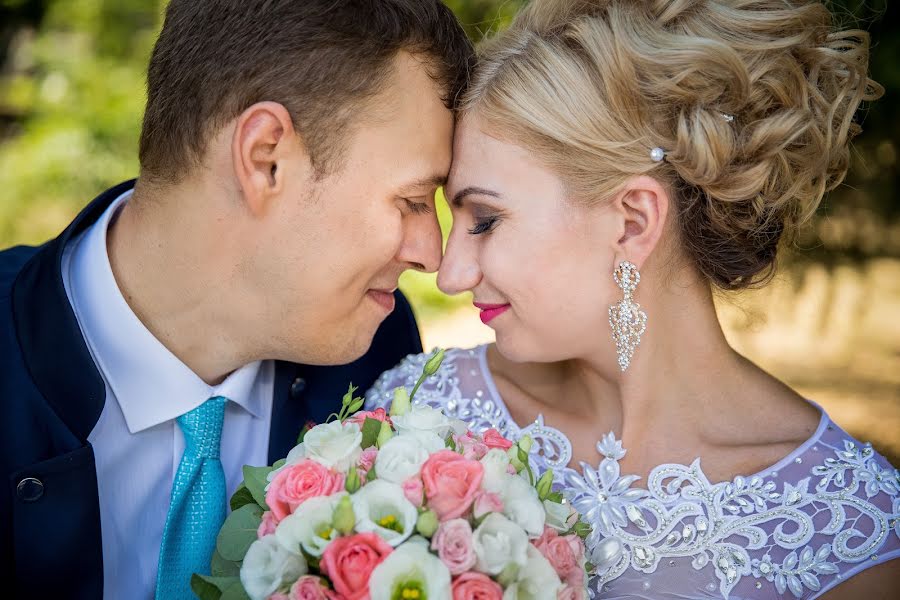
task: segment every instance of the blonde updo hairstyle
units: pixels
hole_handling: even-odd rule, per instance
[[[830,12],[819,1],[779,0],[535,0],[520,13],[511,27],[481,44],[479,64],[461,106],[462,113],[476,113],[492,134],[524,147],[563,179],[574,199],[594,203],[613,196],[630,177],[647,174],[659,180],[673,192],[681,242],[701,273],[721,289],[739,289],[768,279],[773,271],[777,246],[813,215],[824,194],[841,183],[849,166],[849,140],[861,130],[852,119],[861,102],[881,96],[881,87],[867,76],[869,39],[865,31],[835,29]],[[649,154],[655,146],[665,149],[665,160],[654,163]]]

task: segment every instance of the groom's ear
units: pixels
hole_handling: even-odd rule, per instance
[[[294,131],[293,123],[286,108],[278,102],[258,102],[249,107],[237,118],[231,144],[233,168],[247,207],[253,214],[261,214],[266,211],[272,199],[284,190],[287,166],[291,155],[297,152],[302,143]]]
[[[628,260],[633,263],[640,269],[658,245],[664,231],[670,204],[669,193],[661,183],[649,176],[638,176],[628,180],[613,200],[613,208],[617,218],[618,236],[615,250],[621,260]]]

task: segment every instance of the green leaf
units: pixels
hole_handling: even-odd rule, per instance
[[[255,504],[255,500],[250,492],[244,484],[241,485],[232,496],[230,500],[230,507],[232,511],[236,511],[243,506],[251,503]]]
[[[240,581],[238,581],[225,589],[220,600],[250,600],[249,596],[244,589]]]
[[[579,536],[583,540],[591,533],[592,527],[588,524],[581,521],[577,521],[573,527],[573,533]]]
[[[265,501],[265,488],[268,483],[267,478],[268,474],[275,469],[272,467],[256,467],[245,465],[243,468],[244,484],[250,492],[257,504],[265,510],[269,509]]]
[[[211,562],[211,574],[214,576],[221,577],[238,576],[240,571],[240,563],[224,559],[218,551],[214,550]]]
[[[552,492],[547,495],[547,500],[559,504],[563,504],[563,496],[561,492]]]
[[[364,421],[362,429],[362,437],[361,448],[366,449],[375,445],[381,428],[381,422],[380,420],[367,417]]]
[[[367,472],[366,481],[369,482],[374,481],[377,477],[376,472],[374,464],[373,467]]]
[[[240,586],[240,581],[239,577],[221,577],[193,574],[190,582],[192,590],[201,600],[220,600],[226,590],[231,588],[235,583]]]
[[[236,511],[232,512],[226,519],[217,537],[216,548],[219,553],[224,559],[234,561],[242,561],[249,547],[257,538],[257,532],[262,519],[262,509],[254,504],[247,504]]]

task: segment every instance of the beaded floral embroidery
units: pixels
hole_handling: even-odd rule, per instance
[[[664,565],[709,574],[705,592],[711,595],[717,590],[721,598],[752,597],[766,586],[778,594],[811,599],[864,567],[900,555],[900,473],[877,455],[869,444],[859,444],[824,417],[819,431],[811,440],[768,472],[712,484],[702,471],[699,458],[690,465],[664,464],[652,470],[644,487],[638,487],[639,476],[622,474],[618,463],[627,452],[611,432],[596,444],[602,458],[596,467],[583,462],[578,469],[568,466],[572,458],[572,445],[562,432],[545,424],[542,416],[524,428],[513,422],[486,373],[482,348],[449,351],[441,371],[423,386],[416,401],[443,409],[450,416],[465,420],[475,429],[497,428],[505,437],[516,438],[528,433],[535,440],[537,467],[555,472],[555,486],[595,527],[587,541],[592,563],[598,568],[590,583],[591,597],[602,597],[629,569],[648,577]],[[412,384],[428,355],[414,355],[383,375],[367,395],[366,409],[389,404],[394,386]]]

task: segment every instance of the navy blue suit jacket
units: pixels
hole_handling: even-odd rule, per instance
[[[66,294],[61,276],[61,258],[66,242],[94,223],[115,198],[135,184],[132,180],[108,190],[93,201],[59,237],[38,248],[20,246],[0,252],[0,401],[3,407],[0,423],[0,463],[7,492],[0,494],[0,582],[17,597],[101,598],[103,581],[100,519],[94,453],[87,439],[101,413],[105,400],[105,385],[89,353]],[[365,391],[380,374],[408,354],[422,352],[419,332],[407,301],[398,293],[396,309],[382,324],[368,353],[351,365],[326,367],[277,362],[269,450],[270,462],[284,456],[294,444],[304,422],[320,422],[337,409],[350,381]]]

